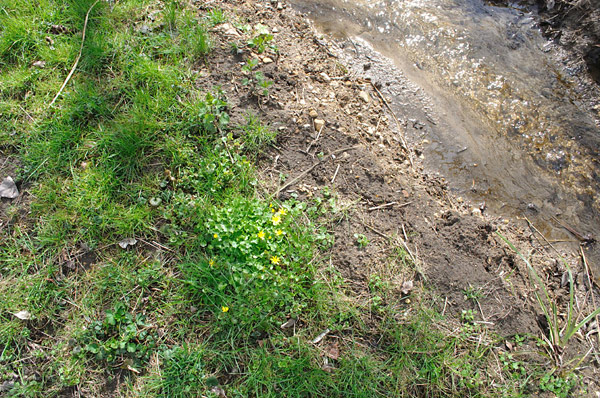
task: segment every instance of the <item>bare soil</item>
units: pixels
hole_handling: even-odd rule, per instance
[[[433,289],[437,296],[440,311],[457,315],[464,310],[473,310],[480,322],[487,324],[501,336],[529,333],[535,335],[547,334],[547,325],[535,301],[525,266],[494,232],[499,231],[525,253],[529,253],[533,264],[546,282],[550,293],[563,309],[567,305],[568,291],[563,282],[566,269],[549,246],[525,220],[510,221],[485,213],[485,205],[468,204],[450,192],[443,178],[427,173],[420,163],[418,146],[404,148],[403,136],[409,127],[422,128],[417,121],[402,120],[397,124],[384,100],[389,82],[372,81],[359,71],[371,69],[371,63],[357,55],[355,59],[348,58],[347,43],[340,43],[320,36],[307,21],[287,8],[277,10],[276,3],[246,2],[241,8],[247,17],[273,28],[280,56],[273,62],[261,63],[260,69],[274,84],[267,102],[243,92],[232,103],[233,120],[251,109],[280,131],[275,149],[264,155],[262,172],[268,193],[280,192],[280,198],[321,196],[324,187],[333,187],[341,203],[350,204],[347,215],[332,226],[335,240],[330,252],[324,254],[358,294],[367,289],[371,272],[388,268],[392,245],[405,246],[418,265],[414,270],[395,276],[399,284],[412,279]],[[584,272],[579,254],[570,252],[557,243],[553,246],[565,257],[576,275],[576,294],[586,308],[592,287]],[[589,347],[585,339],[572,342],[571,355],[583,355]],[[208,68],[209,77],[226,86],[233,83],[213,68]],[[590,362],[586,372],[593,392],[598,363]],[[483,293],[477,304],[464,295],[471,288],[477,288]],[[370,243],[365,247],[360,247],[355,234],[364,235]],[[414,94],[409,87],[405,87],[406,100],[411,101]],[[315,127],[315,118],[326,122],[319,132]]]

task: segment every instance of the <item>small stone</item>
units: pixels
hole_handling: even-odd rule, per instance
[[[225,35],[239,37],[240,35],[235,27],[229,23],[226,23],[222,25],[220,29]]]
[[[471,214],[474,216],[481,216],[482,214],[480,209],[478,208],[474,208],[471,210]]]
[[[44,61],[35,61],[33,64],[33,66],[40,68],[44,68],[46,66],[46,62]]]
[[[365,103],[369,103],[371,98],[370,98],[369,94],[364,91],[360,91],[358,95]]]
[[[269,64],[275,62],[269,57],[264,57],[263,59],[263,63],[265,64]]]
[[[316,119],[315,118],[314,123],[315,130],[319,131],[324,127],[325,123],[325,121],[321,119]]]
[[[0,198],[3,198],[14,199],[19,196],[19,192],[17,187],[12,177],[9,176],[4,179],[0,185]]]
[[[283,10],[284,7],[283,7],[282,3],[278,3],[277,6],[277,10]]]
[[[122,249],[126,249],[130,246],[133,246],[137,244],[137,240],[134,238],[127,238],[117,243]]]
[[[331,82],[331,78],[324,72],[320,73],[320,75],[323,81],[327,83]]]
[[[309,112],[309,116],[314,119],[318,117],[318,114],[316,110],[312,109]]]
[[[276,27],[273,27],[272,29],[272,33],[278,33],[279,31],[280,30]]]

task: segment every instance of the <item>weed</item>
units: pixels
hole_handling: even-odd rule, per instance
[[[463,292],[466,300],[470,300],[477,301],[483,297],[483,293],[481,289],[482,288],[476,288],[472,286],[469,283],[469,287],[464,290]]]
[[[253,48],[256,52],[260,54],[264,52],[267,48],[267,46],[275,50],[277,48],[269,44],[274,38],[272,34],[270,34],[267,27],[263,25],[259,24],[257,27],[255,36],[247,43],[249,47]]]
[[[600,313],[600,307],[594,310],[580,321],[577,321],[579,317],[575,314],[573,276],[568,263],[561,256],[561,259],[567,270],[569,286],[569,302],[567,308],[567,318],[564,326],[561,330],[559,323],[559,310],[555,301],[551,299],[547,289],[537,272],[526,257],[519,252],[514,245],[498,232],[497,233],[509,246],[525,263],[528,270],[530,281],[535,289],[535,295],[538,303],[549,325],[549,337],[544,336],[548,348],[555,361],[557,366],[562,365],[562,356],[565,348],[572,337],[588,322]]]
[[[152,329],[152,325],[146,322],[146,318],[141,315],[133,315],[127,311],[124,305],[119,303],[112,309],[106,311],[104,320],[92,322],[77,340],[80,345],[75,347],[73,351],[76,355],[82,354],[90,356],[97,360],[112,363],[118,362],[126,364],[126,367],[137,372],[142,368],[149,358],[150,353],[156,346],[156,338]]]
[[[363,234],[356,233],[355,232],[354,237],[356,240],[357,245],[361,248],[365,248],[369,243],[369,239]]]
[[[254,68],[258,65],[258,60],[254,59],[250,59],[241,67],[244,73],[250,76],[243,79],[241,84],[250,86],[252,93],[258,97],[262,96],[268,100],[269,96],[269,88],[273,85],[273,81],[267,80],[264,74],[259,71],[253,72]]]
[[[554,393],[557,397],[562,398],[566,398],[572,396],[571,394],[572,390],[576,387],[579,381],[577,377],[573,375],[571,375],[565,378],[556,375],[552,373],[546,373],[541,379],[539,385],[541,391],[546,391]]]
[[[208,12],[207,16],[208,22],[209,20],[209,25],[213,27],[226,22],[227,18],[223,10],[219,8],[214,8]]]
[[[246,154],[255,156],[275,140],[276,134],[269,126],[262,123],[257,116],[249,112],[245,117],[246,123],[240,126],[239,128],[242,134],[241,142],[241,148]]]

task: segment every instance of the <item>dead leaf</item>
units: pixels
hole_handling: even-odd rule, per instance
[[[222,398],[226,398],[226,395],[224,389],[218,386],[215,386],[211,388],[211,392]]]
[[[23,310],[13,314],[13,315],[19,319],[24,320],[28,320],[32,319],[32,314],[27,311]]]
[[[293,318],[292,318],[288,320],[279,327],[282,329],[286,329],[292,327],[296,324],[297,320]]]
[[[67,33],[70,31],[63,25],[51,25],[51,27],[50,32],[53,34],[62,34]]]
[[[133,246],[137,244],[137,240],[134,238],[126,238],[119,242],[118,241],[119,246],[123,249],[127,249],[129,246]]]
[[[336,339],[326,350],[326,356],[330,358],[330,359],[337,360],[339,357],[339,351],[338,342]]]
[[[409,281],[405,281],[402,286],[401,288],[401,292],[405,295],[409,294],[413,288],[414,286],[413,281],[411,280]]]
[[[13,199],[19,196],[19,192],[17,187],[12,177],[9,176],[4,179],[0,185],[0,198],[4,198]]]

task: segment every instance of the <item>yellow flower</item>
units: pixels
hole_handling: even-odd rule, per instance
[[[210,267],[213,267],[215,265],[215,261],[211,259],[210,261],[209,259],[209,263]]]
[[[221,307],[222,311],[223,312],[225,313],[229,311],[229,307],[225,306],[223,306]]]
[[[214,239],[218,239],[219,235],[216,233],[214,233],[213,237]]]
[[[279,210],[279,214],[282,216],[287,214],[287,213],[286,209],[282,208]]]
[[[281,236],[283,233],[284,232],[280,229],[279,228],[276,232],[276,235]]]
[[[276,256],[272,256],[270,259],[271,263],[276,265],[280,263],[280,258]]]
[[[264,239],[265,235],[264,231],[260,231],[257,235],[258,235],[258,238],[263,239]]]
[[[275,215],[271,218],[271,220],[273,224],[274,225],[278,225],[281,221],[281,219],[279,215],[277,214]]]

